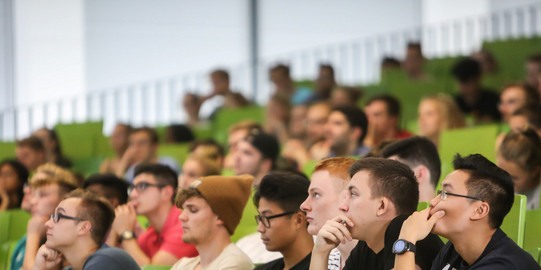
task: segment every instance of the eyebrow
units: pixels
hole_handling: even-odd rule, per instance
[[[351,193],[352,190],[357,189],[355,186],[350,185],[349,187],[348,185],[348,189]]]
[[[451,187],[452,189],[452,185],[448,183],[443,183],[442,186],[442,188],[447,188]]]
[[[272,211],[270,210],[265,210],[261,212],[260,213],[260,214],[265,215],[272,214]]]
[[[61,208],[63,207],[59,207],[55,210],[58,212],[59,211],[65,212],[65,209]]]

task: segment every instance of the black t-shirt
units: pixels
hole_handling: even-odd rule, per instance
[[[519,247],[514,241],[507,237],[505,233],[501,229],[497,229],[490,241],[479,258],[470,267],[456,251],[453,245],[449,240],[436,258],[431,269],[436,270],[450,269],[465,270],[482,269],[486,270],[513,269],[541,269],[532,256]]]
[[[359,241],[355,248],[352,250],[350,255],[345,264],[344,270],[360,269],[373,270],[386,270],[394,268],[395,254],[392,253],[392,247],[395,241],[398,239],[403,222],[409,217],[406,215],[402,215],[397,217],[391,221],[385,232],[384,248],[377,254],[368,247],[365,241]],[[416,247],[415,262],[423,269],[430,269],[432,262],[440,250],[444,245],[440,238],[434,234],[430,234],[423,240],[417,242]]]
[[[253,270],[281,270],[285,267],[284,263],[283,258],[280,258],[260,266],[257,267]],[[308,270],[310,266],[311,257],[311,253],[308,254],[308,255],[293,267],[289,269],[292,270]]]
[[[471,114],[475,119],[482,119],[486,120],[488,117],[494,121],[500,121],[501,117],[498,107],[499,99],[499,95],[490,90],[482,89],[480,95],[475,104],[471,105],[467,104],[462,96],[460,95],[455,96],[455,101],[463,113],[467,114]]]

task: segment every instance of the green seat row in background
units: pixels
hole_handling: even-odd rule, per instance
[[[0,212],[0,270],[5,269],[9,269],[11,255],[16,244],[19,239],[26,233],[27,223],[30,218],[30,214],[22,210],[8,210],[6,211]]]

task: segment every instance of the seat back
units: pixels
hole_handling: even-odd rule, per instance
[[[507,215],[504,219],[502,224],[500,228],[506,233],[508,237],[512,239],[518,246],[522,248],[524,244],[524,237],[526,217],[526,206],[527,200],[525,195],[515,194],[514,203],[511,209]]]
[[[541,247],[541,209],[534,210],[530,210],[526,211],[526,217],[524,235],[524,249],[528,250],[534,248]]]

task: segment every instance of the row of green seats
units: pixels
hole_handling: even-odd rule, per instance
[[[18,210],[7,210],[0,213],[0,269],[9,269],[11,255],[18,240],[26,233],[27,223],[30,218],[30,214],[25,211],[17,209]]]

